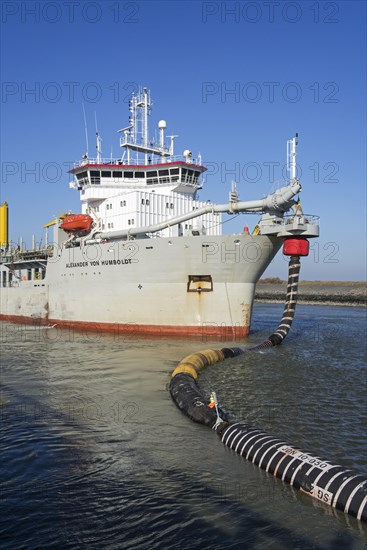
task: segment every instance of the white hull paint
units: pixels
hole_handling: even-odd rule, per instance
[[[206,236],[127,240],[70,248],[63,248],[48,261],[46,278],[42,280],[23,281],[1,289],[1,315],[3,319],[27,318],[64,325],[87,327],[96,330],[116,330],[167,335],[173,334],[192,335],[205,333],[233,338],[248,334],[250,325],[253,299],[256,283],[280,247],[283,239],[271,237],[242,234],[211,237]],[[209,284],[192,283],[188,292],[189,276],[211,276],[212,291]]]

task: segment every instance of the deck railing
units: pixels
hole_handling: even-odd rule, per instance
[[[145,162],[145,159],[137,160],[139,159],[131,159],[128,163],[127,159],[115,158],[90,158],[77,161],[74,162],[74,168],[76,168],[87,164],[90,165],[101,165],[132,166],[149,166],[153,164],[165,164],[175,162],[184,162],[190,164],[196,164],[196,159],[188,159],[180,155],[175,155],[173,156],[156,159],[152,158],[150,162]]]

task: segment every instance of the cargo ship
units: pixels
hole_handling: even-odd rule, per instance
[[[227,201],[221,204],[199,200],[198,195],[206,168],[199,153],[196,158],[188,148],[181,157],[174,154],[175,135],[166,136],[167,121],[159,120],[156,139],[150,139],[148,124],[152,108],[150,90],[142,88],[129,99],[129,123],[119,131],[121,154],[116,158],[103,158],[101,137],[96,128],[96,155],[91,159],[88,150],[70,171],[73,178],[69,186],[80,193],[81,213],[62,213],[45,225],[45,244],[26,250],[21,241],[16,244],[8,241],[8,208],[5,202],[0,209],[1,320],[38,323],[44,325],[139,335],[192,336],[232,339],[242,338],[249,333],[255,288],[256,283],[285,241],[302,254],[308,237],[317,237],[319,233],[318,216],[304,215],[297,197],[302,188],[296,176],[297,136],[287,142],[288,183],[267,196],[256,200],[241,201],[234,182]],[[240,233],[222,234],[222,216],[222,214],[258,213],[257,224],[251,232],[246,226]]]

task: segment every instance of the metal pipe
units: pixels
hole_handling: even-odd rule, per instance
[[[98,238],[110,240],[114,240],[129,236],[134,236],[149,233],[153,233],[167,228],[197,217],[213,212],[223,213],[224,212],[232,213],[249,212],[264,212],[269,211],[282,213],[288,210],[293,203],[292,199],[301,189],[301,185],[298,181],[294,181],[289,185],[282,188],[262,199],[250,201],[245,201],[233,202],[219,205],[217,204],[210,204],[205,207],[183,215],[171,218],[163,222],[143,227],[127,229],[113,232],[99,232],[94,235],[94,238]],[[80,242],[80,238],[75,240]]]

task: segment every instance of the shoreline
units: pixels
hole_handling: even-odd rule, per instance
[[[298,296],[298,302],[310,305],[331,305],[359,307],[367,307],[367,288],[365,283],[359,282],[355,283],[351,282],[311,281],[303,281],[299,283]],[[286,294],[287,285],[285,281],[269,282],[262,280],[257,284],[255,294],[255,302],[260,303],[277,303],[284,302]]]
[[[318,301],[314,300],[308,299],[298,299],[297,302],[298,304],[307,305],[333,306],[358,307],[363,308],[367,306],[366,303],[351,302],[345,301],[343,302],[335,300],[320,300]],[[254,303],[280,304],[284,302],[284,299],[278,298],[265,298],[259,297],[255,295]]]

